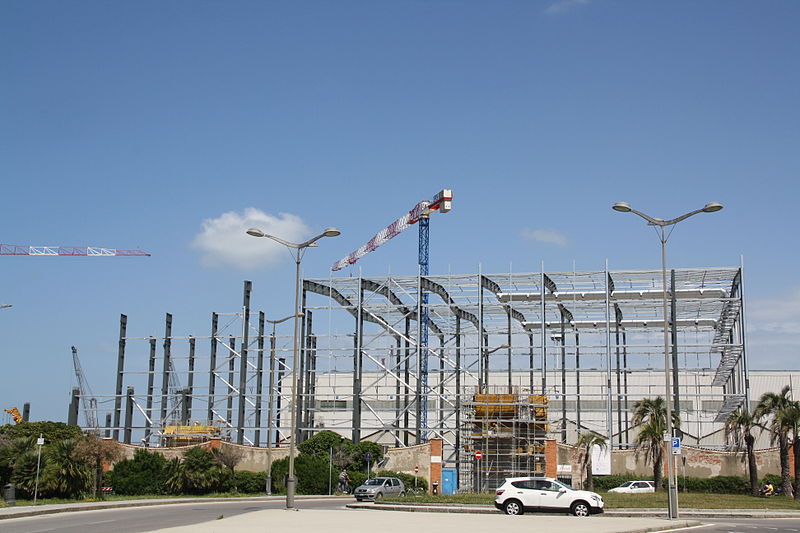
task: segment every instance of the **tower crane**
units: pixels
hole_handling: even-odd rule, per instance
[[[92,430],[99,431],[97,419],[97,401],[90,388],[84,374],[78,357],[77,348],[73,346],[71,347],[74,370],[77,380],[82,400],[86,426]]]
[[[353,264],[368,253],[372,251],[407,229],[419,221],[418,267],[420,276],[427,276],[429,272],[429,234],[430,214],[437,211],[445,214],[452,209],[452,189],[443,189],[429,201],[421,201],[406,214],[379,232],[363,246],[341,259],[332,266],[331,270],[336,271]],[[422,440],[427,440],[428,366],[428,333],[429,315],[427,307],[428,301],[428,293],[422,289],[421,299],[422,309],[420,328],[420,372],[421,416],[420,425],[422,433]]]
[[[0,255],[17,255],[40,256],[79,256],[98,257],[121,256],[145,256],[149,257],[151,254],[138,250],[127,250],[86,246],[86,247],[43,246],[16,245],[7,244],[0,244]]]

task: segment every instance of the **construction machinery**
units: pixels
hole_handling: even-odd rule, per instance
[[[408,213],[379,232],[363,246],[337,262],[332,266],[331,271],[337,271],[349,265],[355,264],[359,259],[407,229],[419,221],[418,267],[420,276],[427,276],[429,272],[429,215],[437,211],[447,214],[452,208],[452,189],[443,189],[429,201],[421,201],[411,209]],[[422,393],[420,414],[423,441],[427,439],[428,367],[429,316],[427,291],[421,288],[422,296],[422,311],[420,323],[420,385]]]
[[[71,349],[74,370],[77,380],[81,398],[83,402],[83,406],[86,428],[95,431],[99,431],[97,419],[97,401],[88,384],[81,366],[76,346],[72,346]]]
[[[17,407],[13,407],[10,409],[4,409],[5,412],[10,414],[15,423],[19,424],[19,423],[23,422],[23,418],[19,411]]]
[[[0,244],[0,255],[29,256],[74,256],[97,257],[130,256],[142,256],[149,257],[151,254],[138,250],[127,250],[87,246],[85,247],[40,246]]]

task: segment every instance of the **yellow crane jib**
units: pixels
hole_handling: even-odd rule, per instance
[[[4,411],[10,414],[15,422],[15,423],[19,424],[19,423],[23,422],[23,418],[19,411],[17,407],[14,407],[10,409],[4,409]]]

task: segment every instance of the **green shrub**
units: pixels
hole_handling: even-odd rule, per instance
[[[336,485],[336,479],[338,472],[330,470],[330,466],[328,460],[315,456],[300,454],[295,458],[295,475],[297,479],[297,485],[296,490],[297,494],[328,494],[329,486],[332,490]],[[285,478],[288,472],[288,457],[274,461],[272,468],[272,484],[273,492],[285,492]]]
[[[715,476],[707,478],[686,477],[678,476],[676,480],[679,491],[686,487],[687,492],[700,493],[727,494],[750,494],[749,478],[742,476]],[[594,476],[594,489],[606,491],[619,485],[628,480],[652,480],[652,476],[639,476],[624,474],[625,475],[602,476]],[[662,489],[667,490],[667,479],[663,478]]]
[[[235,471],[230,481],[230,490],[242,493],[252,494],[255,493],[264,493],[266,490],[266,472]]]
[[[168,460],[164,458],[162,454],[143,449],[136,450],[132,459],[120,461],[114,465],[113,469],[107,475],[108,482],[116,494],[127,495],[165,494],[167,490],[165,484],[168,471]]]
[[[353,470],[348,470],[348,475],[350,479],[350,486],[351,490],[363,484],[367,479],[366,473],[362,470],[357,471]]]

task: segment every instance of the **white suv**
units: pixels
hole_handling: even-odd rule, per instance
[[[655,486],[653,481],[647,481],[633,480],[631,481],[627,481],[617,487],[611,489],[607,492],[616,493],[651,493],[655,492]]]
[[[567,485],[553,478],[532,477],[509,478],[496,490],[495,507],[510,515],[520,515],[529,510],[555,510],[568,511],[576,516],[584,516],[603,512],[604,503],[601,496],[593,492],[573,489]]]

